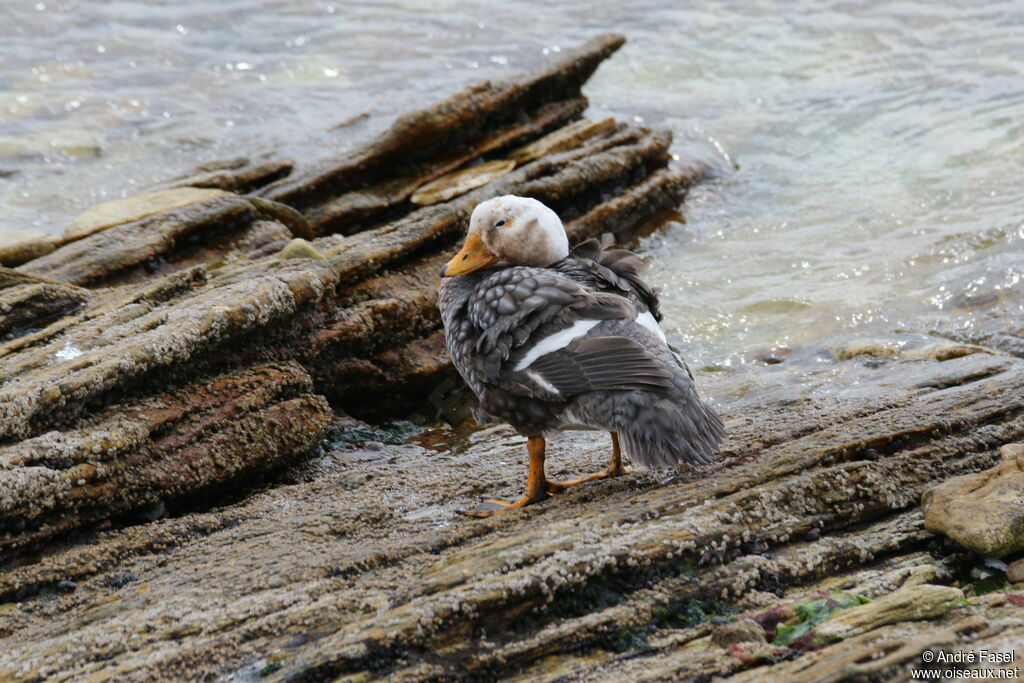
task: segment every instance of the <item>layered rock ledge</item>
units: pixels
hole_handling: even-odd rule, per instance
[[[580,118],[587,102],[579,90],[598,65],[623,43],[621,36],[607,35],[595,39],[532,74],[505,82],[480,84],[424,110],[401,116],[391,129],[363,148],[303,170],[285,162],[232,160],[202,168],[155,191],[98,207],[73,221],[62,237],[0,252],[0,453],[0,549],[24,548],[145,506],[193,494],[265,465],[276,466],[316,447],[326,430],[324,405],[366,417],[435,409],[426,399],[452,372],[444,354],[436,303],[437,270],[460,238],[472,208],[484,198],[510,192],[537,197],[560,210],[574,239],[609,232],[626,235],[660,212],[675,208],[705,169],[670,160],[671,134],[608,120],[590,123]],[[287,374],[285,398],[267,398],[279,410],[296,410],[289,434],[234,440],[238,453],[224,456],[220,468],[199,467],[193,457],[163,453],[152,433],[167,441],[203,440],[193,423],[230,441],[242,411],[251,410],[254,426],[270,406],[227,407],[234,399],[211,388],[236,383],[255,393],[276,391],[277,371]],[[125,416],[152,414],[154,401],[186,418],[125,423]],[[147,474],[184,465],[196,471],[172,483]],[[445,186],[448,172],[459,174],[440,192],[412,192],[429,184]],[[494,159],[503,159],[500,174],[478,172]],[[300,393],[308,398],[302,407],[283,408]],[[195,395],[212,391],[206,406],[193,405]],[[133,480],[124,491],[121,476]]]

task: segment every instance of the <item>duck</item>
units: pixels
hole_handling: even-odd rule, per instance
[[[556,212],[535,198],[506,195],[480,202],[472,211],[463,248],[442,267],[438,301],[449,355],[455,368],[476,396],[485,415],[505,421],[527,440],[528,467],[525,493],[517,499],[488,498],[464,515],[488,517],[536,503],[584,482],[622,476],[632,471],[622,463],[624,455],[632,464],[655,470],[675,469],[679,463],[711,465],[725,432],[720,416],[698,393],[693,375],[677,349],[670,345],[659,324],[662,319],[658,294],[639,277],[644,261],[636,253],[613,246],[611,235],[586,240],[571,250],[564,225]],[[611,433],[611,455],[607,469],[564,482],[549,481],[544,473],[546,440],[567,429],[598,429]]]

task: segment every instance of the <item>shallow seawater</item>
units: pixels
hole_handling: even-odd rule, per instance
[[[282,151],[302,163],[355,145],[384,129],[396,115],[479,80],[524,71],[601,31],[620,30],[630,41],[587,84],[594,116],[614,114],[674,130],[676,154],[708,160],[720,178],[694,192],[684,208],[686,220],[643,240],[641,248],[656,258],[649,276],[663,291],[668,332],[706,377],[741,377],[768,357],[797,371],[760,373],[774,381],[794,381],[833,363],[830,347],[867,336],[911,346],[926,341],[917,322],[925,316],[939,327],[969,327],[978,301],[1020,299],[1024,283],[1024,6],[1019,2],[722,2],[687,8],[668,0],[640,2],[338,2],[302,0],[139,2],[124,0],[98,3],[44,0],[0,6],[5,33],[0,55],[0,240],[33,232],[60,232],[72,216],[98,202],[130,195],[212,159]]]

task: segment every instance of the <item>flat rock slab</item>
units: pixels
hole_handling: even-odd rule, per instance
[[[79,239],[113,226],[138,220],[166,211],[227,194],[221,190],[184,187],[147,193],[98,205],[89,209],[74,219],[65,230],[65,236],[69,239]]]
[[[888,625],[903,622],[932,619],[943,616],[964,599],[964,592],[956,587],[921,584],[905,587],[865,604],[842,611],[816,629],[816,638],[821,642],[846,639]]]

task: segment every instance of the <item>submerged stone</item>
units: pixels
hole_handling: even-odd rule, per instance
[[[861,339],[847,342],[834,350],[836,360],[843,361],[852,359],[861,356],[868,356],[874,358],[894,358],[900,355],[899,345],[884,340],[870,339]]]
[[[946,341],[927,345],[914,350],[908,355],[927,359],[944,361],[979,353],[997,356],[998,352],[980,345],[965,343],[950,342]]]

